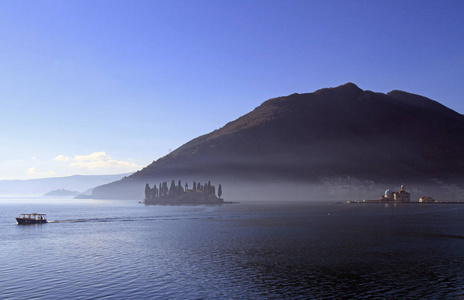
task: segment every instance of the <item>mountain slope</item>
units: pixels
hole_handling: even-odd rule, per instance
[[[464,120],[463,116],[428,98],[396,90],[386,94],[362,90],[350,82],[338,87],[322,89],[312,93],[291,95],[268,100],[249,113],[217,130],[192,140],[138,172],[120,181],[96,188],[92,195],[97,198],[128,197],[142,197],[143,184],[161,179],[168,180],[172,178],[210,180],[232,180],[251,181],[281,180],[293,182],[317,182],[321,177],[348,176],[371,179],[379,182],[395,180],[420,180],[433,177],[455,178],[460,176],[464,166]]]

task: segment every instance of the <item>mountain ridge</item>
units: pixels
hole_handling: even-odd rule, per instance
[[[94,197],[107,197],[113,189],[118,190],[118,195],[136,197],[130,183],[144,184],[156,178],[220,178],[224,180],[265,180],[269,179],[304,182],[315,182],[322,177],[339,176],[350,176],[383,181],[411,178],[418,180],[434,177],[459,177],[464,164],[464,117],[456,112],[429,98],[396,90],[384,94],[361,89],[352,82],[337,87],[321,89],[311,93],[295,94],[269,99],[250,112],[216,130],[191,140],[169,154],[123,180],[96,188],[93,193]]]

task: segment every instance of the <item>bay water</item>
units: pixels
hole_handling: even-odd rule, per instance
[[[371,204],[338,204],[331,202],[246,202],[213,206],[146,206],[135,201],[56,199],[5,199],[0,199],[0,299],[11,299],[258,299],[397,298],[464,299],[464,205],[452,204],[413,204],[393,205]],[[17,225],[14,218],[20,214],[31,212],[46,213],[50,223],[38,225]]]

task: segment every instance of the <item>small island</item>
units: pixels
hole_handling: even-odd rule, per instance
[[[144,203],[147,205],[192,205],[215,204],[222,204],[227,203],[221,198],[222,194],[222,187],[219,183],[216,196],[216,189],[214,185],[211,185],[210,181],[204,184],[193,182],[192,190],[191,188],[190,190],[187,182],[183,188],[181,180],[178,181],[177,186],[174,180],[172,180],[169,189],[166,181],[162,183],[157,187],[156,183],[152,189],[147,182],[145,188],[145,196]]]
[[[405,191],[404,185],[402,183],[400,190],[394,192],[388,188],[382,196],[381,196],[379,200],[367,200],[365,199],[361,201],[355,201],[349,200],[344,202],[348,204],[361,203],[379,203],[390,204],[388,203],[396,204],[403,203],[422,204],[426,203],[443,204],[464,204],[464,201],[442,201],[436,200],[429,196],[423,196],[419,198],[419,201],[411,201],[410,193]]]
[[[64,189],[57,189],[59,190],[54,190],[44,194],[42,197],[67,197],[71,198],[77,196],[75,195],[81,194],[77,191],[72,191]]]

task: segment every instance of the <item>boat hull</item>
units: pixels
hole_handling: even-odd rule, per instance
[[[40,224],[47,223],[47,220],[39,220],[24,218],[16,218],[17,221],[19,225],[25,225],[36,224]]]

